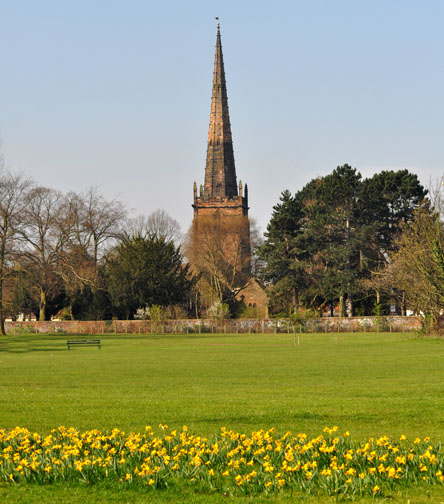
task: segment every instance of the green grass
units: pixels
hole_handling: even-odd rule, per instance
[[[383,434],[395,437],[404,434],[411,437],[430,435],[434,440],[443,440],[444,425],[444,340],[416,338],[410,334],[302,334],[299,345],[294,345],[293,335],[122,335],[102,337],[103,348],[77,348],[67,352],[65,335],[48,335],[10,336],[0,339],[0,427],[12,427],[19,425],[44,433],[59,425],[74,426],[80,429],[120,429],[138,431],[149,425],[167,424],[173,428],[187,425],[194,432],[209,436],[217,433],[222,426],[245,432],[274,426],[279,434],[289,430],[317,436],[325,425],[339,425],[342,431],[349,430],[356,440]],[[50,501],[51,491],[59,496],[59,502],[71,502],[72,492],[66,491],[66,500],[61,500],[64,489],[0,487],[0,501],[9,502],[35,502],[25,494],[35,495],[35,501]],[[138,502],[129,494],[113,501],[109,489],[96,490],[100,502]],[[176,500],[166,493],[155,498],[150,493],[150,501],[157,499]],[[203,498],[189,494],[188,501],[205,502]]]
[[[200,494],[188,489],[159,491],[146,493],[141,491],[96,485],[94,488],[70,484],[63,485],[59,484],[48,486],[24,485],[8,486],[0,484],[0,503],[5,504],[110,504],[162,504],[169,503],[220,504],[333,504],[338,501],[331,497],[296,495],[285,494],[273,496],[229,497],[222,495],[216,495]],[[370,497],[366,497],[359,500],[360,504],[382,503],[387,504],[441,504],[444,500],[442,489],[431,489],[427,487],[419,487],[404,491],[396,492],[384,498],[374,499]]]

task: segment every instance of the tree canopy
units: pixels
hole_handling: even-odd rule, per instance
[[[300,304],[322,310],[326,305],[333,306],[339,303],[340,315],[351,315],[357,310],[370,315],[379,294],[374,291],[369,292],[363,281],[371,276],[372,272],[382,269],[387,261],[389,252],[396,250],[396,240],[403,223],[410,221],[414,212],[427,193],[418,180],[417,176],[405,170],[396,171],[384,171],[364,180],[357,170],[346,164],[336,168],[331,174],[312,180],[292,197],[290,191],[283,191],[279,202],[273,209],[273,213],[265,235],[265,242],[257,252],[265,264],[261,274],[273,294],[274,310],[289,312],[296,311]]]
[[[315,178],[294,194],[286,189],[275,206],[262,243],[258,244],[252,223],[244,216],[229,219],[201,218],[198,227],[192,226],[185,245],[187,258],[194,266],[188,266],[177,243],[181,236],[179,224],[162,210],[130,220],[122,203],[116,200],[107,201],[94,187],[83,193],[62,193],[51,188],[39,187],[29,178],[7,171],[0,161],[0,332],[4,332],[4,317],[33,313],[42,320],[55,314],[81,319],[132,318],[139,307],[150,305],[180,305],[182,311],[207,313],[216,304],[229,304],[232,316],[237,312],[237,295],[248,286],[251,276],[251,248],[253,253],[254,271],[263,281],[270,293],[271,313],[291,314],[302,306],[316,309],[321,313],[338,305],[341,315],[370,314],[397,298],[402,307],[410,306],[437,319],[441,304],[442,235],[442,204],[431,203],[417,176],[406,170],[384,171],[364,179],[357,169],[346,164],[338,167],[326,176]],[[415,267],[418,271],[416,286],[423,285],[422,290],[407,289]],[[424,302],[428,295],[435,300],[434,308]]]
[[[172,241],[167,241],[164,237],[153,234],[139,235],[124,237],[109,253],[104,266],[107,288],[114,310],[119,317],[131,319],[138,308],[147,305],[161,305],[165,306],[185,301],[194,281],[190,273],[188,265],[183,265],[183,258],[179,247],[176,247]]]

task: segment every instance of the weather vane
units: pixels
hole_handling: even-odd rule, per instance
[[[219,17],[215,17],[215,20],[217,20],[217,27],[219,30],[220,26]]]

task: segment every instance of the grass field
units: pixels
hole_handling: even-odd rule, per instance
[[[146,425],[168,424],[171,428],[189,427],[190,431],[207,436],[217,434],[222,426],[242,432],[274,427],[279,434],[289,430],[315,436],[326,426],[338,425],[342,431],[349,430],[354,438],[360,440],[384,434],[394,437],[404,434],[411,438],[428,435],[436,442],[444,438],[444,341],[439,339],[419,339],[410,334],[302,334],[299,346],[292,335],[120,335],[103,337],[103,349],[79,348],[67,352],[65,335],[36,335],[7,337],[0,340],[0,426],[10,428],[19,425],[44,434],[58,425],[74,426],[80,429],[111,429],[115,427],[128,431],[142,431]],[[88,502],[81,497],[71,500],[80,487],[74,492],[60,487],[49,488],[5,487],[0,487],[0,501],[5,502],[51,502],[51,494],[57,502]],[[89,502],[138,502],[137,497],[120,492],[120,497],[101,486],[94,497],[89,490],[85,495]],[[425,491],[411,490],[416,496],[412,503],[436,497],[427,497]],[[187,501],[208,502],[208,497],[189,493]],[[164,496],[150,497],[151,503],[171,499],[166,491]],[[287,497],[274,497],[273,502],[285,502]],[[398,502],[406,502],[403,493]],[[302,502],[322,502],[317,499]],[[215,496],[213,502],[224,498]]]

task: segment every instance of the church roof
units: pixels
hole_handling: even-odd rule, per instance
[[[238,195],[231,129],[226,86],[221,40],[220,29],[218,24],[214,65],[213,82],[207,152],[205,175],[205,184],[204,189],[206,198],[220,197],[231,198]]]

